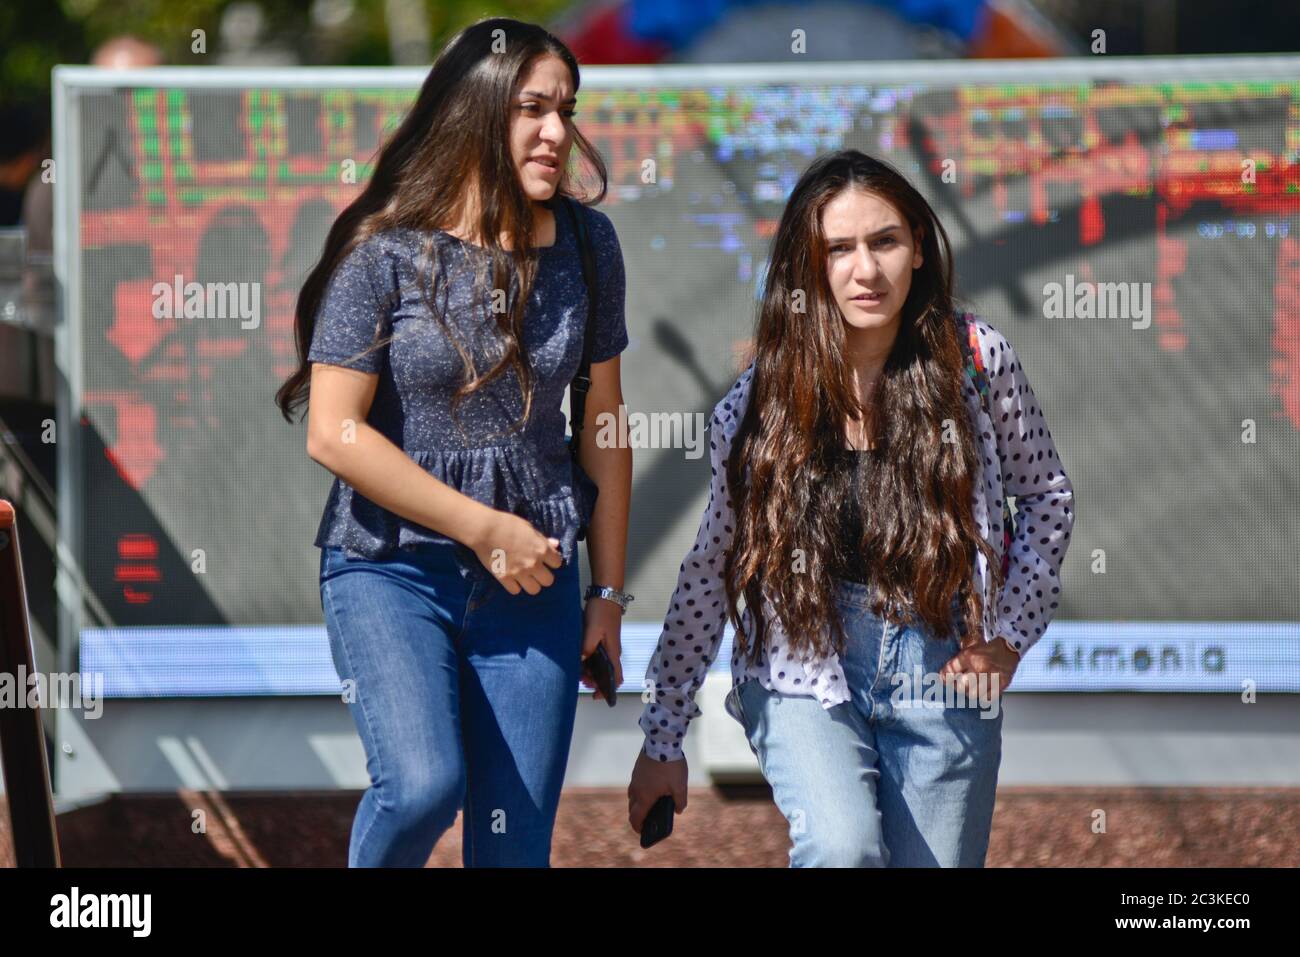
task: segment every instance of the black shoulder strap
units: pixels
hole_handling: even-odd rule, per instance
[[[582,359],[571,385],[570,405],[572,437],[569,444],[571,453],[576,459],[580,437],[585,421],[586,396],[591,384],[590,373],[592,358],[597,302],[596,290],[597,284],[596,266],[594,253],[582,214],[577,210],[578,202],[569,197],[561,197],[562,203],[570,218],[577,241],[587,293],[588,307],[583,339]]]

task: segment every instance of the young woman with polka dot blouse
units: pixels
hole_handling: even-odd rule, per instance
[[[693,699],[718,651],[726,621],[736,627],[726,711],[740,723],[791,829],[791,866],[982,866],[987,849],[1001,750],[1001,699],[1023,654],[1039,639],[1061,603],[1060,571],[1074,521],[1072,489],[1022,365],[1006,338],[990,324],[955,307],[949,239],[927,201],[893,168],[854,149],[818,157],[796,184],[774,238],[756,330],[754,358],[711,415],[711,491],[695,543],[683,563],[647,677],[650,695],[639,721],[646,737],[629,786],[629,820],[637,832],[656,799],[671,793],[678,813],[686,808],[687,769],[682,746],[688,723],[700,713]],[[1015,501],[1014,538],[1004,539],[1004,500]]]

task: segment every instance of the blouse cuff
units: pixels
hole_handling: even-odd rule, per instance
[[[680,742],[669,742],[659,741],[647,736],[644,743],[643,750],[652,759],[659,762],[669,762],[681,759],[685,756]]]

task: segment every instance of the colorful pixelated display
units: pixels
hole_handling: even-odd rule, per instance
[[[1295,630],[1253,639],[1252,623],[1300,623],[1295,554],[1300,535],[1300,81],[983,83],[949,87],[912,84],[713,83],[660,89],[583,88],[576,122],[607,160],[611,188],[603,207],[619,230],[628,278],[625,394],[632,409],[706,414],[735,378],[735,359],[751,330],[769,242],[792,184],[815,154],[852,146],[894,162],[928,197],[950,233],[963,298],[1007,335],[1023,360],[1076,489],[1077,519],[1058,622],[1091,623],[1086,641],[1103,641],[1107,623],[1154,627],[1153,648],[1170,641],[1182,649],[1177,680],[1196,688],[1223,648],[1242,648],[1294,676]],[[87,580],[114,626],[287,626],[320,623],[314,534],[331,477],[305,456],[305,431],[281,421],[271,396],[294,365],[292,318],[296,294],[335,216],[361,189],[382,136],[399,121],[415,90],[255,87],[236,89],[124,88],[79,90],[72,113],[80,144],[76,185],[83,474],[79,474]],[[631,614],[653,639],[704,504],[709,468],[680,448],[637,451],[628,588],[639,596]],[[1060,687],[1088,677],[1093,645],[1060,648]],[[1192,640],[1178,631],[1185,622],[1211,628]],[[1056,623],[1036,653],[1048,658]]]

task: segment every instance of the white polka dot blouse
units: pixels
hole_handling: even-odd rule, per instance
[[[982,536],[1002,555],[1002,502],[1007,494],[1015,499],[1015,530],[1007,579],[995,601],[988,595],[990,571],[983,553],[977,549],[972,586],[985,598],[984,640],[1002,637],[1022,656],[1041,636],[1058,608],[1061,590],[1060,571],[1073,526],[1073,492],[1026,374],[1008,340],[984,319],[972,317],[989,382],[987,414],[971,379],[966,378],[966,402],[982,448],[983,480],[972,505]],[[731,444],[746,406],[754,368],[749,366],[713,410],[710,426],[711,478],[708,502],[692,549],[683,562],[658,643],[645,675],[653,695],[640,716],[647,756],[664,762],[681,758],[688,723],[701,713],[693,699],[718,651],[724,629],[726,602],[723,581],[724,552],[730,545],[735,522],[727,486],[726,466]],[[844,674],[834,652],[824,659],[805,653],[791,657],[778,619],[765,602],[765,621],[769,626],[765,651],[755,664],[733,653],[731,664],[733,685],[757,679],[763,687],[784,694],[817,697],[826,709],[849,700]]]

